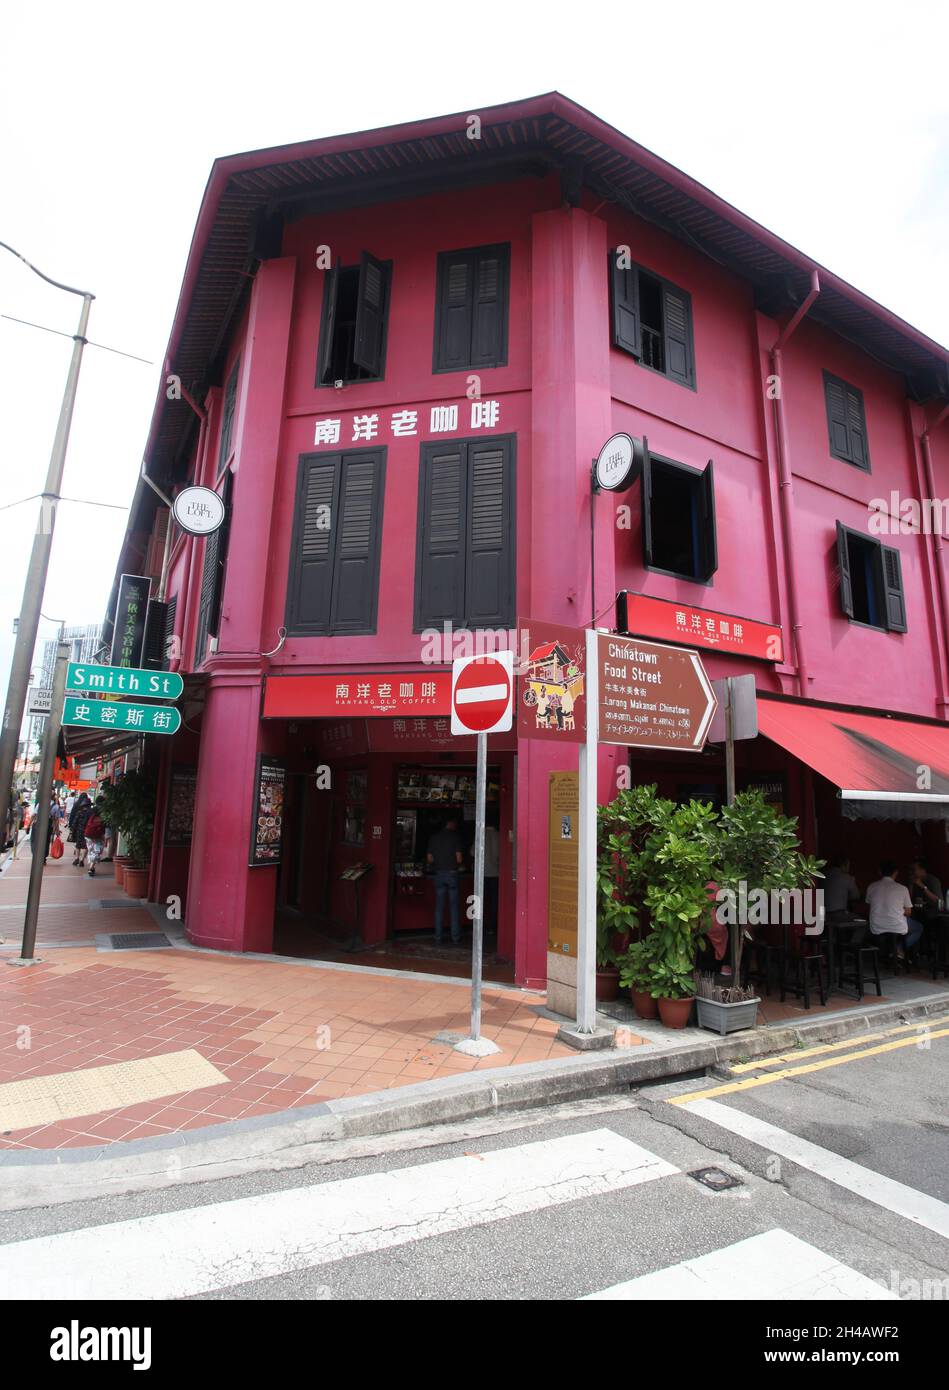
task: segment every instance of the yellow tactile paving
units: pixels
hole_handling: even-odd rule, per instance
[[[225,1083],[229,1079],[193,1048],[121,1063],[0,1084],[0,1131],[13,1131],[116,1109],[167,1096]]]

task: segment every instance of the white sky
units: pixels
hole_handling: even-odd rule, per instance
[[[63,495],[128,505],[135,485],[190,239],[212,160],[224,154],[484,106],[556,88],[635,138],[935,338],[949,344],[949,120],[949,84],[945,79],[949,7],[924,0],[827,0],[780,6],[732,2],[533,4],[376,2],[339,6],[285,3],[191,3],[185,7],[126,4],[39,2],[5,11],[0,99],[0,236],[54,278],[95,292],[90,338],[151,360],[151,367],[89,347],[85,353]],[[0,319],[0,509],[43,487],[71,346],[69,341]],[[75,624],[102,618],[124,526],[124,512],[64,504],[59,513],[43,613]],[[5,690],[37,502],[0,511],[0,692]],[[81,300],[47,287],[9,254],[0,250],[0,312],[73,333]],[[56,633],[44,622],[39,640]]]

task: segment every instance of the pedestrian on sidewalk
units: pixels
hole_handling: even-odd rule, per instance
[[[59,820],[59,808],[55,798],[52,798],[50,803],[44,855],[44,864],[47,860],[53,835],[58,832]],[[39,821],[38,816],[33,819],[30,834],[31,854],[35,856],[37,852],[37,834]]]
[[[427,852],[427,862],[433,868],[436,894],[434,927],[436,945],[443,941],[443,919],[446,897],[449,905],[450,926],[452,943],[458,946],[461,942],[461,931],[459,917],[459,894],[458,875],[464,860],[462,841],[457,829],[457,819],[449,816],[443,828],[434,834],[429,842]]]
[[[73,865],[79,867],[85,867],[86,845],[84,834],[85,827],[92,810],[92,802],[84,791],[76,800],[70,820],[70,831],[75,847]]]
[[[89,869],[87,875],[94,878],[97,864],[102,855],[106,829],[105,823],[100,813],[101,803],[96,801],[84,826],[84,838],[87,849]]]

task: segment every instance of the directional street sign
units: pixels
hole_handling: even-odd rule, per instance
[[[183,679],[180,673],[74,662],[68,668],[66,689],[71,692],[108,693],[115,695],[132,695],[147,699],[176,699],[183,693]]]
[[[597,636],[598,725],[600,742],[659,750],[701,751],[717,702],[698,653],[685,649],[600,632]]]
[[[459,658],[453,662],[452,675],[451,734],[491,733],[507,731],[512,727],[513,709],[513,652],[499,652],[491,655]]]
[[[67,726],[112,729],[125,733],[153,733],[170,735],[177,732],[181,724],[181,714],[175,707],[160,705],[138,705],[86,699],[81,697],[67,696],[64,703],[62,723]]]

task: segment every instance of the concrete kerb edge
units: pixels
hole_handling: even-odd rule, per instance
[[[762,1057],[825,1041],[843,1040],[890,1022],[918,1022],[949,1007],[949,993],[891,1006],[874,1006],[849,1016],[808,1020],[779,1029],[761,1029],[678,1048],[636,1048],[524,1064],[460,1078],[443,1078],[290,1110],[274,1116],[258,1116],[153,1139],[113,1144],[94,1149],[0,1153],[0,1172],[3,1176],[2,1210],[78,1200],[93,1194],[134,1190],[157,1178],[180,1181],[212,1178],[265,1168],[265,1159],[279,1157],[298,1166],[318,1159],[320,1146],[342,1139],[363,1139],[447,1123],[485,1118],[497,1113],[593,1098],[709,1069],[733,1061]]]

